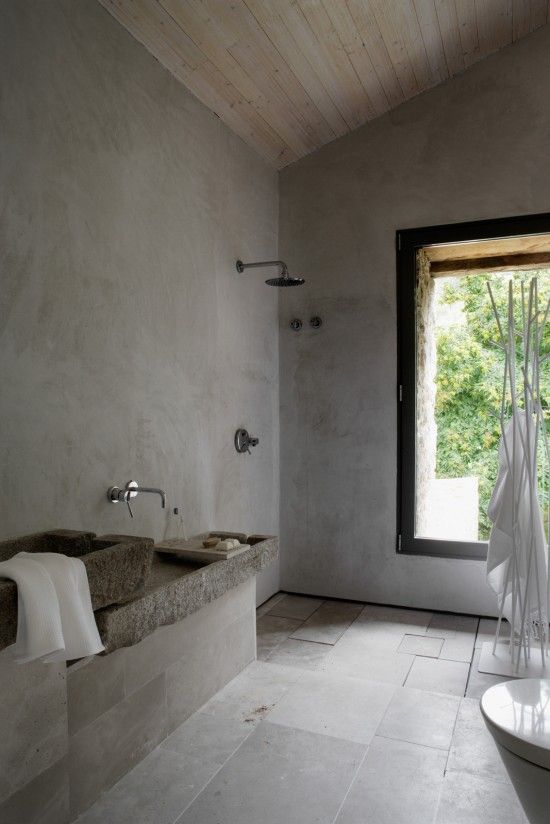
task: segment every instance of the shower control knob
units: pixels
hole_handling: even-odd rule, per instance
[[[290,328],[294,331],[299,331],[302,327],[302,322],[299,318],[295,318],[291,320],[290,324]]]
[[[247,452],[250,454],[250,447],[254,447],[258,445],[259,441],[257,437],[250,436],[247,430],[241,428],[236,431],[234,441],[236,451],[240,454]]]

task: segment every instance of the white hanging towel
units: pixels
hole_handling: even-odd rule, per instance
[[[535,466],[534,427],[530,427],[531,435],[529,446],[527,442],[527,423],[524,411],[519,410],[506,425],[499,446],[499,469],[497,479],[488,509],[488,515],[493,524],[490,536],[487,561],[487,582],[498,596],[499,608],[504,597],[503,615],[512,624],[512,593],[509,585],[505,593],[508,566],[513,559],[515,539],[518,570],[523,592],[527,581],[529,559],[531,555],[531,569],[529,577],[529,600],[532,615],[526,615],[526,621],[538,618],[538,604],[537,581],[546,581],[546,560],[544,531],[538,498],[536,470],[533,470],[533,483],[529,483],[528,469]],[[543,619],[546,614],[545,591],[540,593],[541,608]],[[522,616],[516,609],[515,631],[520,632]],[[516,504],[514,511],[514,497]]]
[[[96,654],[104,649],[98,632],[93,613],[86,569],[81,560],[56,553],[27,553],[23,552],[0,564],[0,576],[14,580],[18,588],[18,621],[16,642],[12,649],[15,658],[20,664],[37,659],[46,662],[71,660]]]

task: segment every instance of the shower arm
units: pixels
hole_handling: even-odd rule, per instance
[[[288,277],[288,268],[285,262],[281,260],[265,261],[247,263],[243,263],[240,259],[236,263],[236,268],[239,273],[241,273],[247,268],[258,268],[272,266],[281,266],[281,277]]]

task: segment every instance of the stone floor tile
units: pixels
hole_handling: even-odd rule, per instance
[[[239,675],[230,682],[201,708],[201,712],[218,717],[233,718],[248,726],[256,724],[266,716],[286,692],[304,674],[299,669],[258,661],[252,663]]]
[[[389,705],[385,715],[377,731],[376,735],[440,749],[447,751],[450,747],[460,702],[460,697],[404,687],[397,689]]]
[[[329,653],[332,648],[328,645],[319,643],[305,641],[289,638],[272,651],[267,660],[271,663],[295,667],[307,670],[318,670]]]
[[[321,665],[322,670],[330,673],[350,676],[370,681],[382,682],[402,686],[413,664],[414,656],[408,654],[374,648],[364,644],[363,641],[350,636],[342,638],[332,650]]]
[[[359,615],[363,605],[350,602],[326,601],[290,636],[296,639],[329,644],[335,644],[345,631]]]
[[[285,597],[285,593],[281,592],[278,592],[258,607],[256,611],[257,618],[258,618],[267,613],[283,598]]]
[[[405,682],[408,687],[426,690],[430,692],[448,693],[463,696],[465,691],[469,672],[469,667],[468,663],[416,657]]]
[[[366,744],[370,742],[376,731],[392,697],[394,690],[391,686],[323,673],[313,672],[304,674],[303,678],[287,692],[268,717],[270,722]]]
[[[177,824],[280,824],[332,824],[365,753],[365,747],[355,743],[269,723],[263,721],[255,730],[178,820]]]
[[[463,698],[461,703],[458,715],[447,766],[447,770],[452,771],[469,773],[504,783],[509,783],[509,778],[493,738],[487,728],[481,714],[479,700],[475,699]]]
[[[481,649],[475,649],[473,658],[469,673],[466,691],[466,697],[479,699],[487,689],[495,684],[510,680],[510,677],[498,676],[486,673],[479,672],[478,668]]]
[[[274,649],[294,632],[300,625],[300,621],[283,617],[279,617],[268,614],[257,619],[257,656],[258,660],[266,660],[269,655]]]
[[[515,792],[511,786],[482,777],[474,776],[468,773],[448,772],[445,777],[438,809],[434,824],[528,824]]]
[[[253,729],[248,725],[243,725],[240,720],[230,718],[216,717],[199,711],[193,715],[161,743],[161,748],[177,753],[194,761],[221,766]]]
[[[320,599],[307,596],[301,596],[290,594],[286,594],[269,610],[269,614],[282,617],[305,621],[322,605],[323,601]]]
[[[475,638],[474,633],[468,632],[456,632],[455,636],[445,638],[441,652],[439,657],[444,660],[452,660],[470,663],[472,659],[474,650]]]
[[[375,737],[372,742],[336,820],[335,824],[430,824],[434,819],[444,773],[446,754],[442,751],[405,742]]]
[[[494,641],[497,625],[497,619],[480,618],[475,644],[476,649],[482,647],[484,642],[490,642]],[[501,623],[500,633],[499,636],[501,640],[509,639],[510,635],[510,624],[504,619]]]
[[[105,824],[111,822],[118,824],[171,824],[193,800],[218,770],[220,766],[215,759],[205,761],[184,755],[159,747],[153,751],[107,793],[101,796],[91,808],[77,819],[77,824]]]
[[[455,637],[455,632],[466,633],[468,632],[476,634],[479,619],[475,616],[446,613],[434,613],[427,629],[427,634],[445,638],[450,638]]]
[[[403,624],[417,628],[417,634],[424,634],[432,618],[433,613],[419,610],[374,604],[366,604],[361,613],[361,620],[372,620],[384,623]]]
[[[405,634],[397,649],[398,652],[406,653],[410,654],[437,658],[441,652],[444,640],[433,636]]]

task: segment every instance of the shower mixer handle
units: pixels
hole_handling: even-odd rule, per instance
[[[251,454],[250,447],[255,447],[258,445],[259,441],[258,437],[250,436],[247,430],[243,428],[236,430],[234,439],[235,449],[240,454],[246,453]]]

